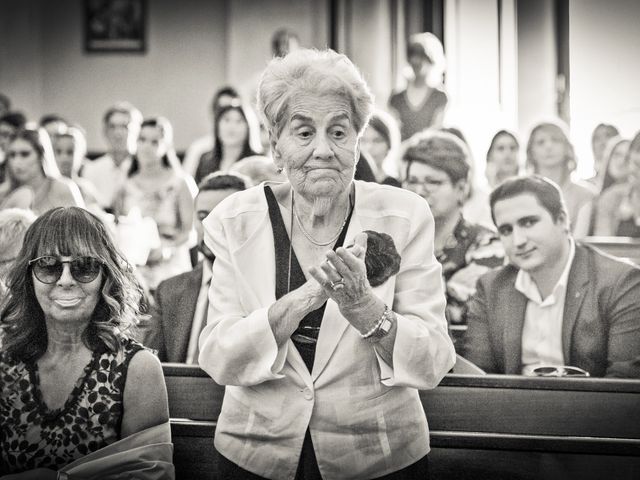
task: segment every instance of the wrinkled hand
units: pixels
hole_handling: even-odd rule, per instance
[[[327,252],[325,261],[319,266],[310,268],[309,273],[319,284],[326,295],[337,303],[342,314],[359,330],[366,331],[369,327],[370,320],[366,318],[359,322],[360,313],[368,307],[375,299],[372,289],[367,278],[365,262],[365,257],[367,246],[367,234],[361,233],[356,236],[354,246],[341,247],[336,250]]]

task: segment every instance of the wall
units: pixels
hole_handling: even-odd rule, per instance
[[[590,140],[592,130],[599,122],[608,122],[616,125],[624,136],[630,137],[640,130],[640,89],[638,85],[640,77],[640,29],[640,3],[636,0],[618,0],[603,2],[595,0],[570,1],[570,48],[571,90],[570,94],[571,114],[571,130],[583,175],[591,173],[592,163]]]
[[[78,0],[59,0],[52,2],[32,0],[22,1],[9,1],[10,15],[2,15],[2,22],[11,28],[0,31],[1,50],[0,90],[9,95],[16,106],[23,109],[34,119],[45,113],[58,112],[87,128],[90,149],[102,149],[101,117],[106,108],[115,101],[125,98],[139,107],[145,115],[166,115],[174,125],[177,148],[184,148],[191,140],[209,129],[208,107],[213,91],[225,81],[225,1],[184,0],[177,4],[169,0],[148,1],[147,52],[143,54],[85,53],[83,45],[82,22],[82,2]]]
[[[509,8],[503,10],[503,27],[510,24],[512,28],[503,28],[501,39],[498,35],[498,0],[450,0],[445,3],[445,41],[447,61],[446,86],[450,101],[445,120],[446,125],[460,128],[467,139],[475,159],[477,181],[483,179],[485,154],[491,138],[496,131],[502,128],[514,129],[517,110],[515,80],[517,70],[515,50],[516,40],[514,27],[515,13],[512,2],[503,1]]]
[[[43,111],[43,71],[41,59],[42,55],[41,2],[37,0],[26,1],[20,0],[4,0],[2,4],[2,15],[0,15],[0,92],[10,96],[15,108],[21,108],[25,113],[38,114]]]
[[[542,119],[555,116],[556,108],[556,92],[555,88],[556,74],[556,59],[554,25],[553,0],[518,0],[517,4],[518,60],[518,129],[522,145],[525,146],[529,132],[535,123]]]
[[[327,2],[308,0],[239,0],[230,0],[228,4],[227,25],[227,40],[228,52],[226,65],[228,80],[231,84],[239,86],[243,94],[250,97],[253,103],[260,74],[271,57],[271,38],[274,31],[287,26],[299,35],[302,46],[322,48],[328,45],[328,12],[326,6]]]

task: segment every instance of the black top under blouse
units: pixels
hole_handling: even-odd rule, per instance
[[[291,273],[289,268],[290,239],[283,221],[277,201],[270,187],[266,185],[264,187],[274,238],[276,266],[276,299],[279,299],[290,291],[297,289],[305,283],[306,279],[293,249],[291,247]],[[322,306],[306,315],[301,321],[298,327],[292,335],[291,339],[301,355],[309,371],[312,372],[317,341],[324,311],[326,306],[326,301]],[[351,218],[353,209],[351,208],[339,237],[333,247],[334,251],[343,245]]]

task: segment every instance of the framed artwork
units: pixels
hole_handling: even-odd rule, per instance
[[[144,52],[146,48],[146,0],[84,0],[84,11],[85,51],[90,52]]]

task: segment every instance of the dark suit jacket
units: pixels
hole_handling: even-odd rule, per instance
[[[565,364],[585,369],[594,377],[608,376],[613,377],[640,378],[640,270],[634,266],[577,242],[575,257],[569,274],[562,327],[562,341]],[[521,358],[522,334],[527,298],[514,288],[518,269],[509,265],[483,275],[478,281],[476,294],[470,303],[463,355],[488,373],[520,374],[522,367]]]
[[[184,363],[186,359],[192,324],[202,280],[203,266],[200,262],[193,270],[170,278],[160,283],[157,288],[155,298],[155,304],[151,306],[150,311],[151,317],[143,327],[143,344],[148,347],[157,350],[160,361]]]

